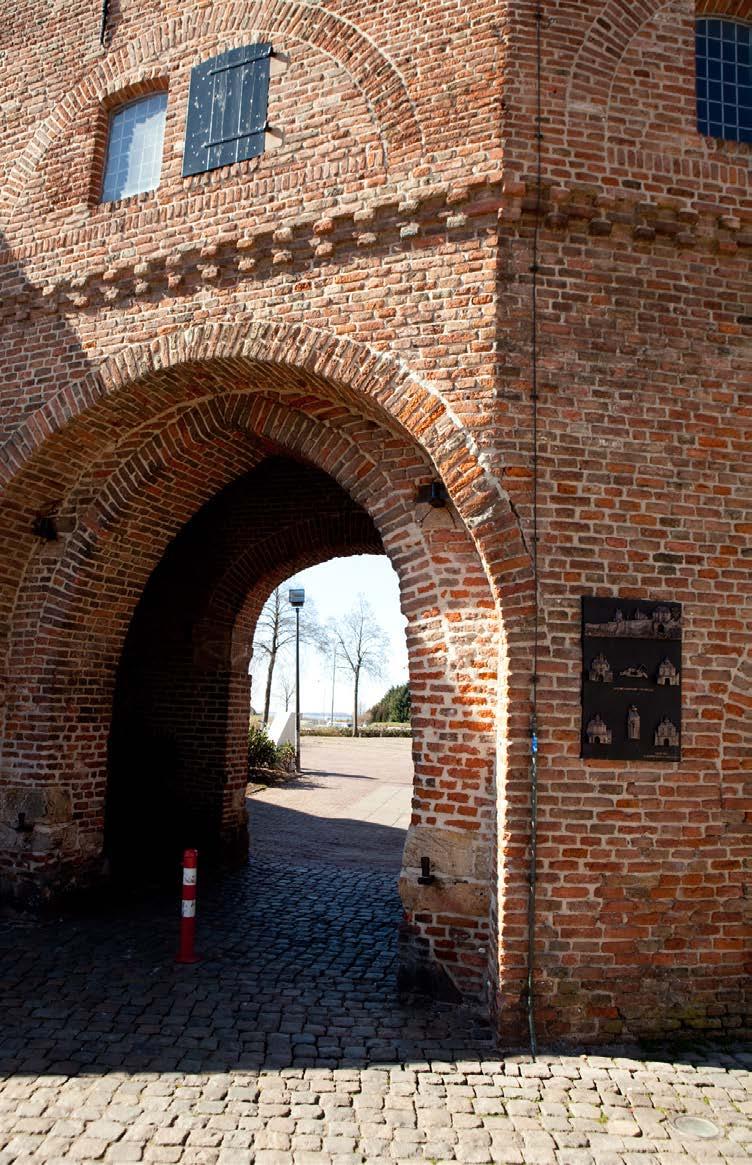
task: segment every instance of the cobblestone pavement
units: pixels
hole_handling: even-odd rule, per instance
[[[486,1031],[466,1010],[403,1007],[394,995],[395,942],[399,911],[393,878],[375,872],[261,860],[219,886],[202,888],[199,898],[201,965],[177,968],[172,960],[176,942],[174,900],[39,923],[8,922],[0,935],[0,1163],[78,1161],[215,1163],[219,1165],[344,1165],[401,1161],[504,1162],[532,1165],[668,1165],[749,1160],[752,1143],[752,1054],[697,1049],[691,1054],[641,1059],[630,1053],[501,1056]],[[708,1141],[679,1132],[673,1124],[679,1113],[711,1119],[720,1135]]]

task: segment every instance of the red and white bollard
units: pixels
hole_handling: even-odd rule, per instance
[[[183,862],[183,872],[180,938],[179,950],[175,961],[180,964],[192,964],[200,961],[195,952],[195,923],[197,879],[197,850],[188,848],[184,851]]]

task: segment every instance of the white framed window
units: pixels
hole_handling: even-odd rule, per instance
[[[155,189],[159,184],[162,160],[167,98],[167,92],[158,92],[135,100],[113,111],[110,116],[107,149],[101,198],[103,202],[118,200],[135,194]]]

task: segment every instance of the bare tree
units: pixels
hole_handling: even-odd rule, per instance
[[[359,688],[361,674],[367,674],[376,677],[382,674],[385,662],[385,656],[389,640],[364,596],[359,594],[355,606],[337,621],[330,622],[330,632],[335,638],[339,648],[339,658],[351,669],[354,683],[352,736],[358,736]]]
[[[286,713],[289,709],[290,703],[294,694],[295,686],[294,675],[286,668],[279,673],[278,685],[284,701],[284,706]]]
[[[287,655],[295,641],[296,629],[295,611],[290,605],[288,599],[288,588],[295,585],[295,580],[291,579],[285,584],[274,589],[264,605],[258,619],[254,636],[253,654],[267,663],[267,669],[263,713],[263,722],[268,724],[273,680],[275,667],[281,655]],[[313,600],[307,600],[300,619],[300,639],[302,644],[309,644],[319,648],[323,634]]]

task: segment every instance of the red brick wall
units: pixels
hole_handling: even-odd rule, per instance
[[[450,868],[445,900],[451,903],[453,939],[441,961],[465,990],[481,992],[487,951],[493,823],[491,798],[496,639],[488,582],[458,517],[447,512],[446,525],[433,528],[427,506],[416,506],[416,491],[432,478],[424,459],[400,438],[330,397],[313,372],[306,379],[286,371],[279,390],[261,366],[244,387],[237,362],[224,368],[226,392],[215,401],[189,401],[172,423],[146,421],[93,464],[74,490],[72,531],[27,569],[12,655],[13,689],[5,724],[5,768],[15,788],[33,783],[67,789],[73,818],[44,824],[51,833],[47,849],[5,854],[17,871],[37,867],[54,882],[65,876],[80,879],[99,859],[107,771],[107,747],[115,674],[138,596],[145,593],[122,658],[110,757],[110,837],[114,851],[129,826],[148,852],[151,828],[169,851],[204,821],[203,846],[242,849],[248,692],[247,673],[253,624],[265,594],[294,570],[335,553],[385,546],[400,576],[408,630],[416,720],[416,821],[464,838],[461,870]],[[284,451],[319,464],[368,506],[372,517],[347,526],[348,503],[324,474],[325,489],[298,471],[273,480],[269,456]],[[153,821],[145,821],[139,789],[127,790],[135,770],[156,787],[156,769],[168,779]],[[440,949],[445,903],[424,905],[412,925]],[[169,540],[197,508],[254,461],[260,468],[234,487],[235,511],[225,490],[168,548]],[[184,363],[183,381],[190,390],[209,375],[219,388],[220,365],[202,371]],[[63,469],[61,452],[39,472],[42,481]],[[160,396],[160,378],[154,375],[144,391],[154,403]],[[337,502],[333,519],[316,518],[318,505]],[[452,732],[453,747],[435,747],[443,728]],[[118,404],[128,412],[134,407],[130,388]],[[449,569],[459,571],[463,585],[449,587]],[[453,662],[449,677],[435,663],[446,656]],[[152,760],[144,761],[145,747],[133,748],[148,737]],[[164,561],[144,592],[149,575],[167,549]],[[57,742],[40,754],[40,741]],[[189,723],[201,739],[188,740]],[[212,820],[218,835],[205,839]]]
[[[694,122],[693,4],[556,0],[542,4],[541,214],[536,214],[536,3],[333,3],[145,6],[122,0],[103,53],[90,4],[14,7],[4,69],[0,279],[2,476],[0,606],[4,690],[0,856],[7,879],[79,879],[99,864],[113,691],[128,625],[172,538],[224,489],[272,456],[302,458],[330,476],[368,515],[400,577],[415,702],[415,808],[400,891],[408,909],[405,961],[430,960],[464,990],[493,999],[502,1032],[520,1034],[525,975],[532,613],[531,270],[535,226],[539,231],[540,862],[536,935],[538,1020],[542,1034],[595,1040],[684,1027],[735,1028],[749,1021],[749,716],[751,348],[749,146],[700,138]],[[676,599],[685,603],[683,760],[677,765],[607,763],[579,759],[579,603],[582,593]],[[179,155],[190,66],[207,56],[263,34],[292,56],[290,71],[272,87],[269,119],[287,130],[286,146],[254,162],[183,181]],[[105,108],[123,94],[166,83],[170,94],[163,179],[157,191],[103,207],[94,201]],[[216,739],[239,738],[242,657],[264,589],[281,576],[281,560],[238,607]],[[417,484],[443,478],[452,501],[449,523],[432,529],[414,498]],[[423,893],[414,885],[418,855],[431,852],[441,885]],[[31,531],[40,511],[58,514],[61,539],[43,544]],[[25,795],[37,825],[28,845],[10,827]],[[228,835],[239,823],[237,796],[221,807]],[[327,536],[312,531],[305,554],[326,554]],[[748,4],[723,9],[750,20]]]
[[[749,1021],[751,735],[742,718],[750,619],[750,421],[752,402],[749,146],[699,137],[694,114],[693,4],[543,4],[542,41],[542,214],[539,224],[541,601],[544,627],[540,693],[541,760],[538,940],[540,1023],[549,1034],[637,1033],[681,1027],[718,1029]],[[579,760],[579,595],[673,597],[685,603],[683,760],[673,767]],[[527,148],[514,151],[517,187],[509,180],[503,211],[499,296],[502,342],[512,358],[502,374],[498,445],[503,448],[529,381],[519,320],[530,292],[535,192],[534,21],[521,19],[511,34],[517,51],[508,53],[508,134]],[[513,496],[529,521],[530,500],[524,443]],[[527,802],[520,773],[518,831],[522,831]]]

